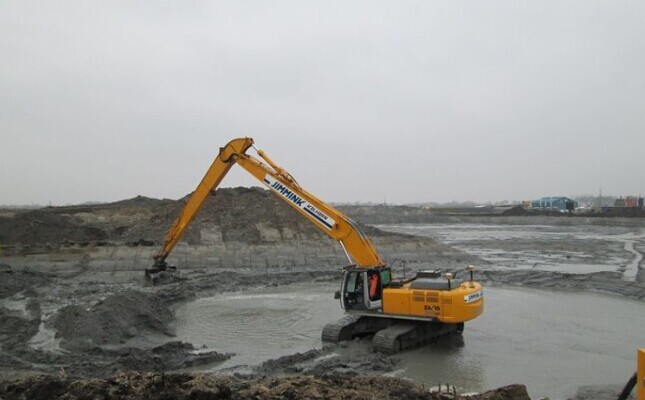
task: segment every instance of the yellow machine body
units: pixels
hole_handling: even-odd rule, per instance
[[[411,289],[409,283],[400,288],[387,288],[383,290],[383,299],[382,306],[383,314],[429,318],[434,318],[445,323],[462,323],[473,319],[482,314],[484,306],[483,294],[481,286],[478,282],[466,282],[460,284],[458,288],[450,290],[431,290]]]
[[[638,349],[637,362],[637,400],[645,400],[645,348],[640,348],[642,349]]]

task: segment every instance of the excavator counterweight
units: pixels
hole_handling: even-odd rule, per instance
[[[462,282],[451,278],[449,273],[446,280],[436,274],[420,272],[414,278],[407,280],[394,279],[392,271],[380,256],[360,225],[333,207],[302,188],[295,178],[276,163],[263,151],[257,150],[258,159],[246,153],[254,144],[253,139],[246,137],[232,140],[222,148],[196,189],[188,199],[180,215],[174,222],[165,237],[163,246],[154,257],[154,265],[146,270],[146,276],[154,282],[158,276],[176,268],[167,264],[166,259],[213,190],[217,187],[233,165],[237,164],[249,173],[323,232],[339,242],[348,259],[349,265],[343,269],[340,294],[341,307],[351,315],[324,328],[322,336],[323,340],[335,342],[374,333],[375,349],[387,352],[395,351],[423,343],[439,335],[463,332],[464,323],[479,316],[483,311],[483,292],[480,284],[473,280],[472,269],[469,281]]]

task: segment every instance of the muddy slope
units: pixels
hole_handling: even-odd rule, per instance
[[[124,343],[127,339],[152,333],[159,333],[172,337],[172,332],[167,325],[174,319],[171,312],[155,295],[130,290],[110,296],[89,309],[89,310],[79,305],[66,306],[59,310],[51,320],[51,325],[57,332],[57,337],[65,339],[60,346],[67,348],[79,346],[81,342],[88,346],[93,346],[104,344]]]

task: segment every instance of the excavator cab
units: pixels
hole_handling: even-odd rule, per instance
[[[382,290],[390,282],[391,276],[391,269],[386,267],[369,268],[350,266],[343,269],[343,276],[340,293],[342,307],[346,310],[372,310],[381,308],[382,296]]]

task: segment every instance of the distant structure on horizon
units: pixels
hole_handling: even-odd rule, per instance
[[[578,208],[578,203],[574,200],[567,197],[544,197],[537,200],[531,201],[531,208],[539,210],[561,211],[564,212],[568,211],[572,211]]]
[[[614,203],[614,207],[622,207],[637,208],[635,207],[643,208],[644,204],[644,200],[643,197],[630,196],[626,196],[624,199],[622,196],[617,199],[616,199]]]

